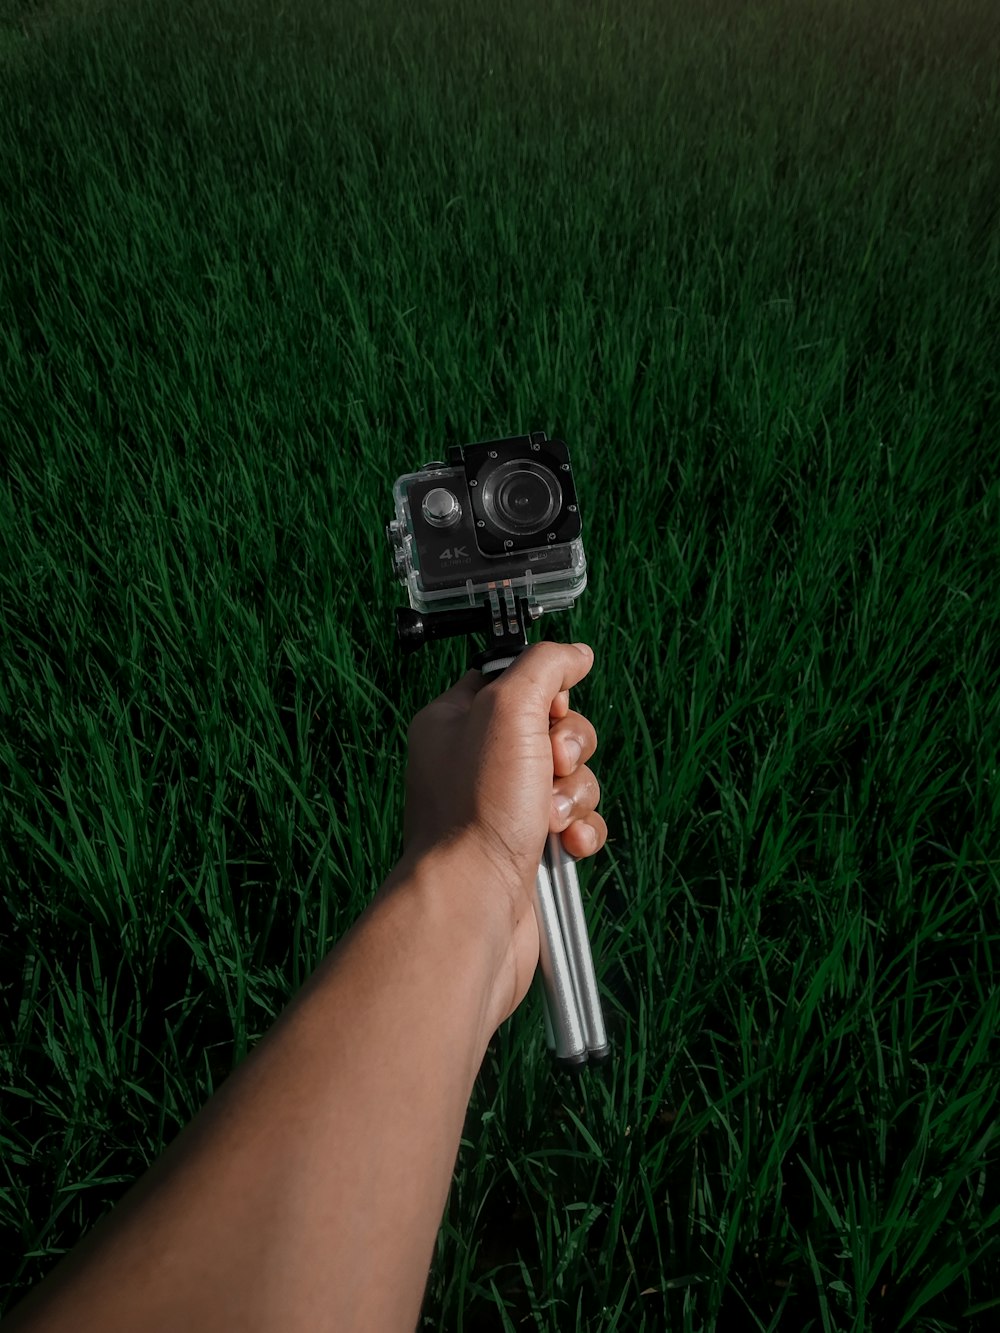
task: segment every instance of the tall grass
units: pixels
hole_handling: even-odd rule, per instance
[[[598,662],[574,703],[595,722],[609,845],[582,873],[615,1062],[572,1083],[550,1072],[535,995],[497,1034],[476,1087],[425,1301],[423,1327],[460,1330],[950,1330],[992,1326],[1000,1303],[998,659],[1000,34],[988,0],[759,0],[615,6],[571,0],[314,6],[134,1],[50,8],[8,1],[0,13],[0,618],[2,1273],[8,1309],[117,1200],[249,1050],[400,855],[406,724],[465,667],[457,640],[401,662],[392,638],[394,585],[383,535],[393,478],[456,443],[543,427],[572,446],[591,581],[575,612],[541,624],[549,636],[590,640]]]

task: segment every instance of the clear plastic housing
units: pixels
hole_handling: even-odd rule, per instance
[[[396,516],[388,530],[393,544],[397,576],[407,589],[410,605],[415,610],[426,612],[466,608],[486,603],[491,586],[508,579],[515,596],[526,598],[536,614],[571,608],[587,585],[586,561],[582,538],[554,547],[536,548],[497,558],[483,557],[475,546],[476,574],[464,578],[457,572],[454,584],[444,588],[427,588],[422,577],[419,552],[415,538],[408,492],[413,483],[433,481],[461,494],[467,492],[463,467],[439,467],[399,476],[393,486]],[[476,541],[464,527],[457,539],[470,546]]]

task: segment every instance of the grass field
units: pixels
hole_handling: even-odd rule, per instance
[[[49,9],[8,0],[0,12],[0,709],[0,1097],[0,1276],[7,1308],[118,1199],[249,1050],[400,856],[406,728],[412,714],[465,670],[467,646],[457,639],[402,663],[393,640],[394,584],[384,537],[393,479],[457,443],[544,427],[573,450],[591,581],[576,610],[540,622],[547,637],[589,640],[598,660],[573,702],[595,722],[608,848],[581,870],[614,1062],[575,1083],[550,1071],[536,993],[496,1035],[472,1100],[421,1325],[450,1330],[956,1330],[994,1327],[1000,1308],[1000,725],[1000,481],[1000,27],[990,0],[759,0],[606,5],[567,0],[384,1],[375,20],[357,6],[132,0]]]

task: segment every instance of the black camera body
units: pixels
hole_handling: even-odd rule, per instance
[[[399,476],[393,486],[396,516],[386,529],[397,578],[407,588],[411,609],[426,621],[436,613],[497,610],[497,590],[503,588],[507,603],[525,604],[532,620],[546,612],[570,608],[587,585],[586,562],[581,536],[582,526],[568,448],[562,440],[549,440],[542,430],[525,435],[448,448],[449,463],[432,462],[415,472]],[[463,616],[453,623],[473,625],[474,620]],[[425,632],[424,637],[443,637],[443,633]]]

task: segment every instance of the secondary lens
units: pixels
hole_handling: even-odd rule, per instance
[[[483,500],[487,514],[497,527],[514,535],[536,532],[550,524],[561,508],[561,491],[555,479],[549,471],[529,461],[512,460],[498,468],[484,485]]]

